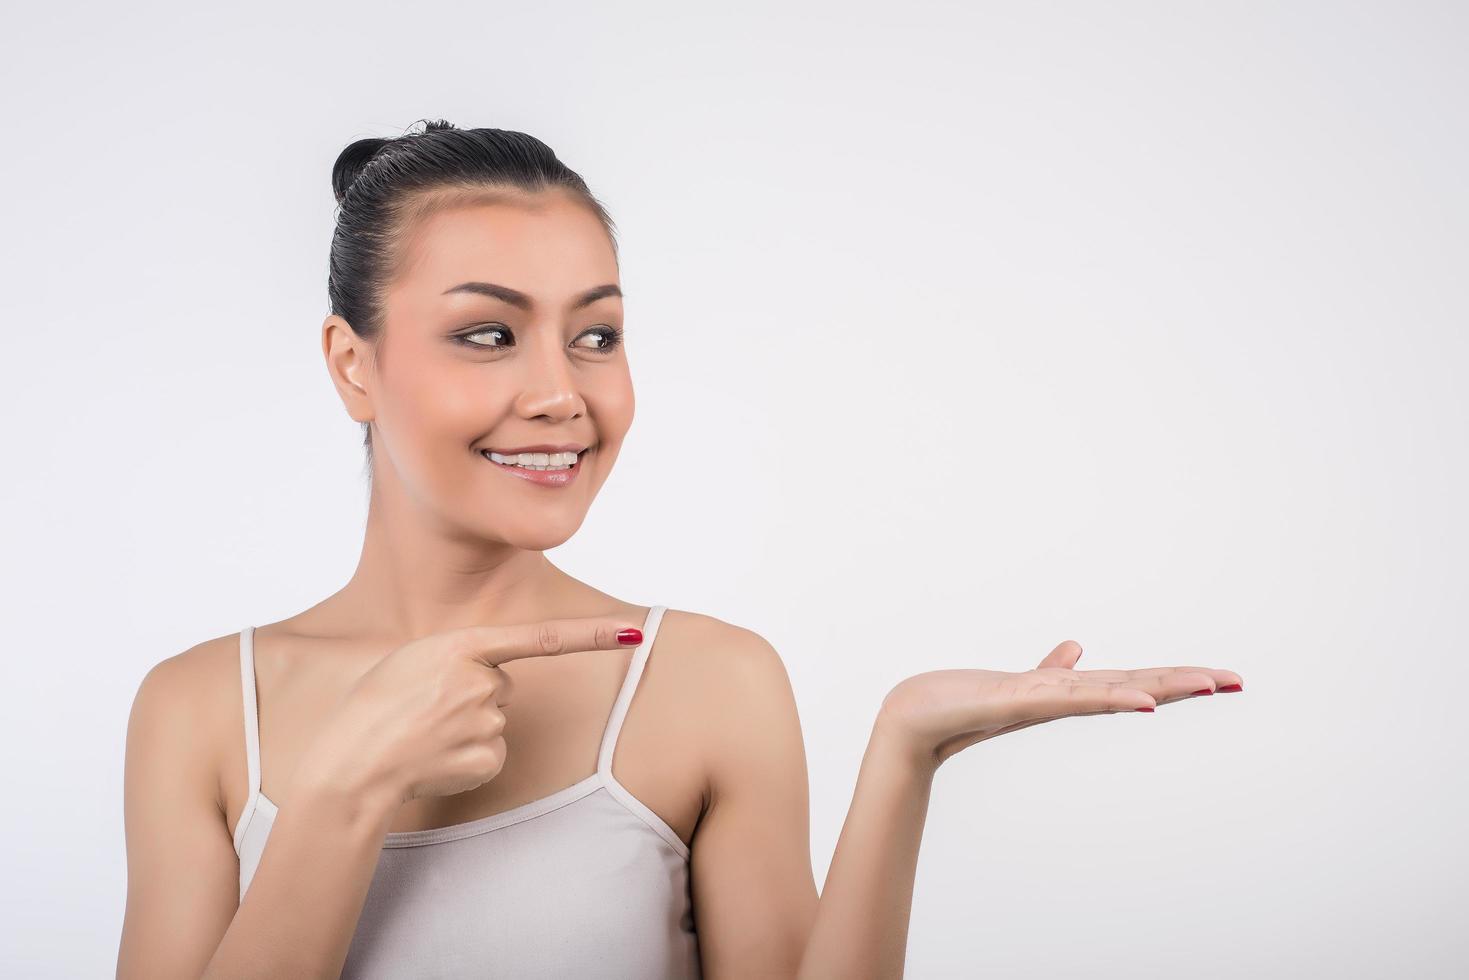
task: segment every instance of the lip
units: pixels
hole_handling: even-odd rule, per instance
[[[503,455],[511,455],[529,452],[575,452],[579,454],[588,447],[583,444],[566,443],[568,444],[539,444],[516,447],[501,448],[497,447],[482,447],[486,451],[491,451]]]
[[[487,455],[491,450],[486,449],[478,451],[481,458],[495,468],[509,475],[539,486],[554,487],[565,487],[574,482],[581,469],[587,452],[579,452],[576,461],[570,469],[558,471],[543,470],[539,471],[526,469],[516,466],[496,462]],[[577,447],[571,446],[562,448],[518,450],[528,452],[559,452],[576,451]]]

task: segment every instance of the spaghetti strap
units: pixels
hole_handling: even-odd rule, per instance
[[[634,652],[629,667],[614,704],[600,744],[597,771],[607,782],[613,781],[611,767],[618,737],[640,678],[650,654],[666,606],[654,605],[646,615],[642,630],[643,640]]]
[[[261,780],[258,716],[254,661],[253,640],[254,626],[248,626],[240,631],[240,662],[248,778],[248,790],[251,803],[260,790]]]

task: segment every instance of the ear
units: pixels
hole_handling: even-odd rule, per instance
[[[322,331],[322,346],[329,374],[350,417],[356,422],[368,422],[375,418],[368,383],[371,350],[368,342],[357,336],[345,319],[332,313],[324,320]]]

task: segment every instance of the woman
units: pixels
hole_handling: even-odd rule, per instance
[[[634,416],[613,224],[583,182],[534,137],[495,129],[460,130],[441,120],[397,139],[361,139],[343,150],[332,175],[340,212],[331,252],[323,353],[342,404],[364,426],[372,486],[364,543],[356,572],[341,590],[291,618],[210,640],[156,665],[139,685],[128,727],[125,790],[129,890],[117,969],[119,977],[895,977],[901,975],[915,867],[932,775],[944,760],[976,741],[1059,717],[1127,711],[1241,686],[1236,673],[1196,667],[1076,672],[1079,645],[1062,642],[1032,671],[939,670],[904,680],[886,697],[875,720],[849,815],[819,900],[810,864],[807,771],[795,703],[781,659],[760,635],[702,614],[627,603],[566,575],[543,555],[576,532],[613,465]]]

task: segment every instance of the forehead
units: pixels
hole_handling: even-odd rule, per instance
[[[618,281],[617,261],[606,229],[589,207],[558,191],[530,195],[519,193],[507,199],[442,206],[412,221],[402,241],[401,263],[390,292],[437,294],[462,282],[476,280],[500,283],[531,294],[539,302],[556,303],[591,286]]]

